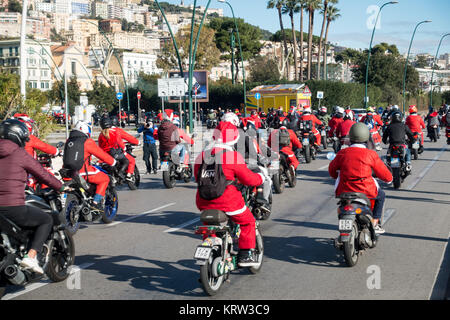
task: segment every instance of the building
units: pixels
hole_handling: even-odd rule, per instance
[[[450,69],[444,70],[434,70],[434,76],[432,68],[421,69],[423,68],[416,68],[419,74],[419,86],[423,91],[428,92],[431,90],[431,79],[433,74],[433,91],[437,92],[441,92],[450,91]]]
[[[99,26],[102,31],[109,33],[121,32],[122,30],[122,24],[120,20],[116,19],[108,19],[106,20],[102,20],[99,22]]]
[[[54,12],[57,13],[67,14],[71,14],[72,6],[71,7],[72,0],[54,0]]]
[[[54,13],[52,16],[52,26],[55,30],[57,33],[61,33],[64,31],[69,31],[71,22],[70,15],[68,14],[58,13]]]
[[[146,54],[140,53],[123,51],[118,56],[122,65],[123,71],[125,75],[128,86],[133,86],[138,80],[139,73],[143,73],[148,75],[157,74],[161,74],[162,70],[157,68],[156,64],[157,56],[154,54]],[[116,57],[112,57],[110,65],[110,69],[116,74],[121,74],[122,72],[121,68],[117,61]]]
[[[104,2],[91,2],[91,14],[96,17],[99,17],[103,19],[108,19],[108,4]]]
[[[20,37],[21,31],[21,21],[22,21],[20,13],[6,12],[0,12],[0,38],[2,36],[10,38],[15,37]],[[27,17],[27,34],[31,34],[37,39],[49,39],[50,35],[50,27],[51,29],[50,19],[46,17],[35,18],[33,17]]]
[[[63,74],[66,70],[68,78],[76,77],[81,91],[92,90],[92,70],[86,67],[88,65],[88,61],[87,57],[84,53],[84,48],[81,47],[75,44],[70,44],[68,45],[55,45],[51,46],[51,53],[56,64],[60,70]]]
[[[95,47],[100,47],[100,43],[105,47],[109,46],[108,40],[104,37],[107,37],[112,44],[115,49],[119,49],[128,50],[132,49],[144,53],[156,54],[160,49],[160,40],[157,38],[153,38],[145,37],[142,33],[120,32],[114,33],[109,33],[105,35],[99,34],[91,34],[91,44]]]
[[[75,43],[80,47],[84,48],[91,46],[92,40],[92,36],[99,35],[98,26],[98,20],[93,19],[85,20],[77,19],[72,20],[72,25],[71,30],[62,33],[68,40]]]
[[[43,41],[39,44],[31,40],[26,40],[25,44],[26,48],[26,82],[30,87],[44,91],[50,90],[52,86],[52,63],[50,55],[50,45],[48,41]],[[20,39],[16,39],[12,40],[0,40],[0,72],[9,73],[20,74]]]
[[[71,14],[74,15],[86,16],[90,15],[91,11],[91,7],[89,2],[88,1],[78,0],[74,0],[71,4]]]
[[[39,12],[54,13],[55,11],[55,4],[51,2],[37,2],[35,8],[35,10]]]

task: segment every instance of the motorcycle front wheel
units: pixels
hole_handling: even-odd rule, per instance
[[[80,213],[77,214],[76,211],[79,209],[80,201],[76,195],[69,193],[66,200],[65,205],[62,210],[60,214],[60,220],[65,226],[67,232],[71,235],[75,235],[79,228],[80,224],[79,217],[80,219]]]
[[[216,295],[219,291],[224,280],[224,275],[222,275],[215,277],[213,273],[213,268],[217,267],[217,263],[221,261],[222,257],[213,251],[210,257],[206,263],[200,267],[200,279],[204,290],[208,295],[212,296]]]
[[[69,267],[74,264],[75,256],[75,247],[73,238],[70,233],[67,232],[67,230],[64,230],[60,233],[55,233],[55,237],[52,241],[48,249],[49,251],[49,260],[46,266],[45,272],[51,281],[55,282],[59,282],[63,281],[67,279],[69,275]]]
[[[118,196],[116,190],[112,188],[113,189],[108,189],[105,196],[105,206],[104,211],[102,215],[102,221],[107,224],[108,224],[114,221],[115,217],[117,216],[118,206]]]
[[[264,253],[264,249],[263,238],[258,228],[256,230],[256,255],[258,263],[258,265],[253,267],[250,267],[249,270],[252,274],[256,274],[257,273],[261,270],[262,266]]]
[[[357,243],[358,227],[355,221],[354,221],[352,226],[352,230],[350,234],[350,239],[346,242],[344,242],[343,248],[345,263],[346,261],[347,266],[352,267],[356,265],[358,261],[359,252],[358,250]]]

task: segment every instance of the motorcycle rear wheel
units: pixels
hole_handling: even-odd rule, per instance
[[[212,296],[216,295],[219,291],[224,280],[225,275],[217,276],[219,277],[214,277],[212,270],[213,263],[215,259],[221,259],[222,257],[215,255],[213,251],[213,253],[209,259],[205,264],[200,267],[200,279],[204,290],[208,295]]]
[[[163,171],[163,182],[166,188],[170,189],[175,187],[176,183],[176,179],[173,177],[172,173],[174,169],[173,170],[173,166],[172,165],[168,171]]]
[[[399,168],[392,168],[393,181],[393,185],[395,189],[399,189],[401,185],[401,169]]]
[[[127,182],[128,185],[130,190],[137,190],[139,188],[140,182],[140,174],[138,169],[136,165],[134,169],[134,181],[132,182]]]
[[[356,265],[358,261],[359,253],[357,246],[357,241],[358,227],[355,221],[353,223],[352,230],[351,232],[349,241],[345,242],[344,243],[343,248],[345,263],[346,261],[347,266],[352,267]]]
[[[285,188],[285,182],[282,176],[282,173],[279,171],[278,173],[274,174],[272,178],[273,180],[273,184],[275,192],[275,193],[279,194],[283,193],[283,192]]]
[[[306,163],[310,163],[311,161],[311,148],[309,145],[304,147],[304,155]]]

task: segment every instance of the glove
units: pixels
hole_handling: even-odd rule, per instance
[[[59,192],[64,193],[73,192],[74,190],[74,189],[65,185],[63,185],[59,191]]]

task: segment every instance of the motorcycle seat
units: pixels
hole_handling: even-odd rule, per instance
[[[361,204],[366,205],[369,207],[371,207],[371,202],[367,196],[366,195],[362,193],[352,192],[345,192],[347,193],[342,193],[339,197],[340,199],[345,200],[349,200],[353,202],[356,202]]]
[[[202,212],[200,217],[200,221],[208,225],[225,225],[228,221],[228,217],[224,211],[213,209],[209,210],[206,210]]]

